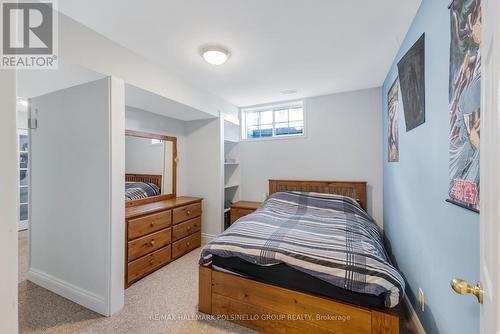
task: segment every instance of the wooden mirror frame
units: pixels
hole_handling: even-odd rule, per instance
[[[172,164],[173,169],[172,174],[172,193],[165,195],[153,196],[141,199],[125,201],[125,207],[131,207],[158,201],[163,200],[171,199],[176,197],[177,179],[177,165],[178,161],[177,150],[177,137],[163,135],[132,130],[125,129],[125,136],[140,137],[140,138],[155,139],[172,142],[172,155],[173,153]]]

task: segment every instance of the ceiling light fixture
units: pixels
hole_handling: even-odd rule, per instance
[[[209,64],[216,65],[221,65],[225,63],[228,59],[230,54],[229,55],[229,51],[225,49],[220,47],[210,46],[211,47],[207,47],[202,50],[202,56]]]

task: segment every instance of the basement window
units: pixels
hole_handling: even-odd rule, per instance
[[[243,108],[241,113],[242,123],[242,138],[248,140],[297,136],[304,136],[304,114],[303,101],[296,101],[283,104],[269,105],[252,108]]]

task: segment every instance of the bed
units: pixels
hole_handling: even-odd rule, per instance
[[[161,195],[162,175],[136,174],[126,174],[125,179],[125,197],[126,201],[138,200]]]
[[[371,217],[366,213],[366,182],[346,182],[269,180],[270,196],[255,213],[241,218],[227,230],[209,243],[202,251],[200,259],[200,270],[199,311],[216,315],[263,332],[310,333],[388,333],[392,334],[399,333],[399,318],[389,310],[398,304],[404,294],[404,281],[399,273],[390,263],[382,243],[382,233]]]

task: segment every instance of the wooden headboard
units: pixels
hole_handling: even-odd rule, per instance
[[[160,190],[161,192],[162,186],[162,175],[158,175],[138,174],[126,174],[125,177],[125,181],[128,182],[137,182],[152,183],[156,185]]]
[[[365,211],[367,208],[367,199],[366,190],[367,182],[349,181],[327,181],[305,180],[269,180],[269,195],[270,195],[276,192],[287,191],[312,192],[336,194],[346,196],[353,198],[359,202]]]

